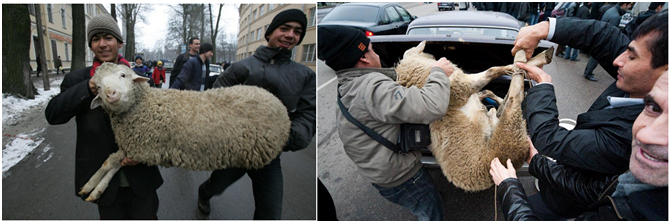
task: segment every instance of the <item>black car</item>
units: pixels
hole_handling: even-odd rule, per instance
[[[363,30],[367,36],[380,35],[405,34],[409,23],[418,17],[412,15],[405,9],[399,5],[391,3],[349,3],[336,6],[325,16],[320,21],[318,25],[340,25],[353,27]]]

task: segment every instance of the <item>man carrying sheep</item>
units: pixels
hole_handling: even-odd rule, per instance
[[[303,39],[307,23],[307,17],[303,12],[297,9],[289,9],[279,13],[274,17],[265,34],[267,45],[258,47],[253,56],[234,63],[219,76],[214,84],[214,88],[238,85],[252,85],[264,88],[280,99],[288,111],[291,122],[290,137],[282,151],[297,151],[307,147],[315,134],[316,108],[316,75],[312,70],[305,66],[291,60],[292,48],[300,44]],[[198,203],[199,210],[206,214],[210,212],[210,199],[215,195],[221,194],[229,186],[246,174],[252,179],[255,206],[254,219],[280,219],[281,215],[283,191],[283,181],[279,156],[266,166],[259,169],[232,168],[214,171],[208,180],[200,185]]]
[[[51,99],[45,111],[46,120],[52,125],[65,124],[75,117],[77,126],[77,136],[75,170],[75,193],[78,197],[79,191],[100,167],[110,154],[115,153],[118,149],[109,119],[102,108],[90,109],[90,105],[97,92],[96,85],[91,78],[97,68],[104,62],[109,62],[130,66],[127,60],[117,53],[123,44],[121,33],[115,20],[110,15],[97,15],[90,20],[87,26],[87,38],[90,50],[95,54],[93,66],[80,69],[66,75],[61,84],[61,91],[58,95]],[[159,202],[156,191],[164,182],[157,166],[148,166],[126,158],[121,161],[122,167],[110,182],[107,188],[97,201],[98,208],[101,219],[157,219],[157,214]],[[89,196],[83,195],[82,200]]]
[[[416,87],[405,88],[392,79],[397,76],[394,70],[381,68],[379,56],[374,52],[370,41],[361,30],[343,26],[318,26],[318,52],[328,66],[335,70],[339,82],[338,93],[342,96],[341,101],[353,118],[392,142],[396,142],[402,123],[415,123],[428,124],[443,117],[448,108],[450,96],[450,81],[448,77],[454,72],[451,64],[444,57],[437,61],[432,68],[425,85],[421,90]],[[419,150],[412,151],[407,154],[396,153],[370,137],[354,124],[347,120],[341,112],[337,112],[339,134],[347,154],[357,166],[361,175],[373,184],[382,196],[392,202],[407,208],[421,220],[443,220],[444,214],[442,198],[435,188],[432,178],[423,167]]]
[[[174,84],[171,84],[170,88],[177,89],[185,89],[197,91],[204,91],[207,89],[211,88],[211,83],[207,80],[211,79],[209,75],[210,65],[210,60],[213,56],[213,46],[208,43],[204,43],[200,45],[199,52],[198,56],[190,59],[185,63],[180,73],[178,74]]]
[[[520,49],[525,50],[529,58],[541,39],[545,39],[588,52],[616,80],[597,98],[588,111],[579,115],[577,119],[577,124],[573,130],[566,130],[558,125],[558,112],[552,79],[548,74],[532,75],[531,78],[540,83],[528,91],[525,101],[524,115],[532,142],[540,154],[555,158],[559,164],[592,172],[594,176],[616,176],[628,170],[631,152],[632,126],[636,118],[645,107],[643,98],[653,87],[655,82],[664,72],[668,71],[668,12],[663,12],[651,17],[639,26],[630,39],[617,28],[606,23],[594,20],[581,20],[569,18],[554,19],[521,29],[512,52]],[[550,182],[539,181],[540,193],[528,198],[541,220],[562,220],[575,217],[589,208],[589,204],[554,188]],[[532,70],[523,64],[519,68]]]

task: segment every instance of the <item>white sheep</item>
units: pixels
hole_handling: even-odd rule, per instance
[[[467,191],[478,191],[486,189],[494,184],[489,174],[490,162],[495,156],[503,160],[510,158],[516,169],[520,168],[528,155],[529,147],[527,139],[526,124],[522,116],[521,103],[524,97],[524,71],[513,65],[497,67],[492,67],[485,71],[475,74],[467,74],[453,64],[454,71],[450,77],[450,97],[448,109],[444,117],[430,124],[432,144],[429,146],[445,175],[454,185]],[[407,87],[413,86],[422,87],[435,60],[434,55],[423,53],[426,40],[417,46],[406,51],[402,59],[395,69],[397,74],[397,82]],[[487,83],[505,74],[513,74],[510,85],[505,101],[488,90],[480,91]],[[541,67],[551,62],[552,48],[529,60],[528,64]],[[498,113],[493,108],[488,111],[481,102],[484,97],[491,97],[500,104]],[[519,51],[515,58],[516,61],[527,62],[523,51]]]
[[[265,166],[280,154],[289,137],[291,123],[285,107],[274,95],[262,88],[242,85],[208,90],[203,92],[150,88],[145,77],[137,76],[128,66],[105,63],[97,68],[93,78],[98,92],[91,105],[91,109],[102,106],[109,116],[119,151],[110,155],[102,166],[81,189],[80,196],[91,192],[86,201],[94,201],[101,195],[114,175],[120,168],[120,162],[125,156],[150,166],[157,165],[168,167],[176,166],[190,170],[207,171],[228,168],[245,168],[256,169]]]

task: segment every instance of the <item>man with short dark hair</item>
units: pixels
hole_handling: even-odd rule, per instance
[[[638,27],[631,40],[616,27],[596,20],[581,20],[569,18],[555,19],[529,27],[521,28],[512,51],[525,50],[529,58],[540,40],[546,39],[559,44],[565,44],[588,52],[616,80],[597,98],[588,111],[579,115],[574,130],[567,130],[558,125],[558,111],[552,78],[546,74],[530,77],[540,84],[530,89],[527,94],[523,114],[527,121],[528,131],[534,144],[541,154],[554,158],[560,164],[589,171],[596,176],[612,176],[621,174],[628,169],[631,150],[631,130],[635,119],[645,106],[643,98],[652,88],[658,77],[668,70],[668,12],[663,12],[651,17]],[[588,207],[589,203],[579,201],[575,196],[568,195],[539,179],[540,193],[529,198],[535,208],[536,213],[544,220],[558,220],[572,218],[585,211]],[[529,66],[522,64],[520,68],[529,70]]]
[[[407,88],[395,82],[396,72],[390,68],[382,68],[380,59],[363,31],[345,26],[318,26],[319,53],[329,67],[337,72],[339,100],[353,118],[391,142],[397,142],[403,123],[428,124],[443,117],[448,107],[450,96],[450,76],[453,70],[451,64],[444,57],[437,61],[431,69],[425,85],[420,89],[414,86]],[[418,149],[405,154],[393,151],[369,136],[355,124],[349,121],[342,112],[337,112],[338,130],[346,154],[356,165],[361,176],[372,184],[384,198],[408,209],[421,220],[444,220],[444,210],[441,196],[436,189],[432,178],[420,162],[421,153]]]
[[[296,151],[306,148],[310,143],[315,133],[316,123],[316,73],[304,65],[291,61],[292,49],[302,42],[307,26],[307,16],[299,9],[288,9],[277,14],[266,30],[265,37],[268,45],[258,47],[252,56],[232,64],[216,80],[214,87],[227,87],[237,85],[251,85],[264,88],[281,100],[289,115],[291,122],[290,136],[282,151]],[[259,169],[231,168],[213,171],[208,180],[202,183],[199,188],[198,206],[200,211],[206,214],[210,213],[210,200],[213,196],[222,194],[226,188],[246,174],[251,178],[255,205],[254,219],[281,219],[283,192],[283,179],[280,155],[269,164]]]
[[[198,56],[199,55],[198,51],[200,47],[200,42],[199,38],[195,37],[191,37],[189,40],[188,44],[189,50],[186,52],[181,54],[176,58],[174,63],[173,68],[170,73],[170,81],[168,84],[169,87],[173,85],[174,84],[177,77],[183,68],[183,65],[190,59]]]
[[[75,116],[77,126],[75,170],[75,194],[79,197],[78,192],[102,165],[109,155],[118,151],[110,121],[108,116],[102,108],[90,109],[91,100],[98,94],[96,85],[92,77],[97,67],[106,62],[129,66],[128,62],[118,52],[123,43],[123,38],[116,22],[110,15],[103,14],[92,17],[87,26],[88,43],[90,50],[94,53],[93,66],[80,69],[65,75],[61,87],[61,92],[51,99],[45,111],[46,120],[52,125],[68,123]],[[148,166],[132,160],[127,157],[120,162],[122,167],[111,180],[107,188],[96,202],[101,219],[157,219],[157,214],[159,202],[156,190],[162,185],[163,180],[157,166]],[[80,198],[85,199],[89,194],[85,194]]]
[[[57,74],[58,76],[61,70],[62,72],[62,62],[60,58],[60,57],[59,55],[55,61],[54,59],[54,66],[57,72]]]
[[[653,15],[662,11],[663,8],[666,3],[664,2],[653,2],[649,4],[648,11],[641,13],[637,16],[635,20],[631,21],[626,25],[624,30],[623,30],[627,35],[631,36],[636,28],[641,24],[648,18]]]
[[[172,84],[170,88],[177,89],[183,89],[199,91],[204,91],[210,88],[210,85],[208,81],[210,78],[209,74],[210,68],[210,60],[213,56],[213,46],[208,43],[203,43],[200,47],[198,56],[190,59],[185,63],[183,68],[179,74],[178,74],[174,84]]]

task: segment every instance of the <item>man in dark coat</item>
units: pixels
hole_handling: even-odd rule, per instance
[[[567,17],[572,17],[582,19],[587,19],[589,15],[588,6],[586,5],[590,2],[586,2],[579,7],[574,7],[577,8],[575,13],[566,13],[572,15]],[[566,51],[563,58],[565,59],[569,59],[572,61],[579,61],[579,59],[577,59],[579,51],[578,49],[572,48],[570,46],[566,46]],[[569,9],[574,9],[570,5]]]
[[[615,4],[610,4],[602,6],[599,10],[600,15],[599,20],[606,22],[614,27],[618,27],[621,17],[624,13],[624,10],[626,10],[632,6],[628,3],[621,3],[617,4],[613,3]],[[584,71],[584,78],[593,81],[599,81],[594,76],[593,72],[596,68],[599,63],[596,59],[590,58],[586,67]]]
[[[179,74],[178,74],[174,84],[172,84],[170,88],[177,89],[183,89],[199,91],[204,91],[212,87],[209,83],[210,77],[209,73],[210,71],[210,60],[213,56],[213,46],[208,43],[204,43],[200,46],[198,56],[190,59],[185,63],[183,68]]]
[[[173,68],[170,73],[170,81],[168,84],[169,87],[173,85],[174,84],[177,77],[181,71],[183,67],[183,66],[189,59],[197,57],[199,55],[198,51],[200,47],[200,42],[199,38],[195,37],[191,37],[189,40],[188,44],[189,50],[186,52],[181,54],[176,58],[174,63]]]
[[[224,71],[214,83],[214,87],[227,87],[240,84],[259,86],[269,91],[280,99],[288,111],[291,121],[291,130],[290,137],[283,149],[285,151],[297,151],[307,147],[315,134],[316,112],[316,77],[315,72],[303,65],[291,60],[292,49],[302,42],[307,25],[307,16],[299,9],[290,9],[281,12],[276,15],[266,30],[265,37],[268,45],[258,47],[253,56],[234,63]],[[210,209],[210,200],[213,196],[221,194],[229,186],[246,174],[251,178],[253,187],[255,208],[254,213],[254,219],[280,219],[282,210],[283,180],[280,162],[280,155],[268,165],[259,169],[232,168],[213,171],[208,180],[202,183],[199,189],[198,207],[200,211],[209,215]]]
[[[634,121],[644,106],[642,99],[652,88],[656,79],[668,70],[668,13],[661,13],[655,20],[640,26],[632,41],[616,27],[594,20],[579,20],[571,18],[552,19],[548,22],[543,22],[531,27],[523,28],[517,38],[513,51],[524,49],[529,57],[539,41],[546,38],[551,41],[584,50],[597,60],[611,76],[617,80],[604,91],[586,112],[578,116],[577,124],[573,130],[567,130],[558,126],[556,100],[550,77],[546,75],[536,81],[541,83],[528,91],[523,112],[531,139],[541,154],[554,158],[560,164],[588,171],[595,176],[609,176],[621,174],[628,169],[631,152],[631,128]],[[539,181],[540,193],[529,198],[539,215],[545,220],[556,220],[574,217],[585,210],[579,210],[580,204],[574,198],[548,186],[546,182]],[[551,213],[539,213],[539,210],[547,210]],[[553,31],[548,28],[555,27]]]
[[[668,221],[668,70],[659,77],[650,93],[646,95],[646,105],[652,107],[639,115],[633,126],[633,133],[632,152],[629,165],[630,171],[617,176],[595,176],[585,171],[556,163],[538,154],[534,146],[530,143],[530,152],[529,169],[531,174],[553,183],[553,188],[556,188],[583,200],[585,205],[590,204],[582,214],[574,220],[590,220],[613,221],[617,220],[644,221]],[[505,219],[510,221],[517,220],[541,220],[536,213],[537,208],[530,206],[521,183],[516,178],[514,167],[508,158],[508,168],[504,167],[497,158],[492,161],[490,172],[493,180],[498,187],[497,200],[501,203]],[[543,71],[538,69],[536,75]]]
[[[59,75],[59,73],[61,70],[62,64],[62,62],[59,55],[55,61],[54,59],[54,66],[57,72],[57,75]]]
[[[74,191],[77,196],[79,191],[107,159],[109,155],[118,151],[118,145],[116,144],[109,117],[101,107],[90,109],[91,100],[97,95],[97,89],[92,77],[96,68],[104,62],[109,62],[131,66],[118,52],[123,43],[118,26],[113,18],[108,15],[102,14],[92,18],[88,24],[87,29],[89,48],[95,55],[93,66],[74,71],[65,76],[61,85],[61,91],[58,95],[51,99],[45,111],[46,120],[52,125],[68,123],[72,118],[76,118],[77,129]],[[98,208],[101,219],[157,219],[158,203],[158,197],[156,191],[162,184],[163,180],[157,166],[150,166],[125,158],[121,163],[122,168],[116,173],[105,190],[97,201]],[[81,198],[87,198],[88,194]]]
[[[649,6],[649,10],[638,15],[638,17],[634,20],[629,22],[625,27],[624,31],[627,35],[631,36],[636,28],[648,18],[653,15],[662,11],[663,5],[664,7],[665,2],[651,2]]]

